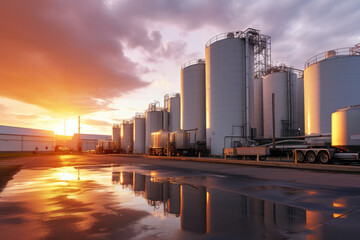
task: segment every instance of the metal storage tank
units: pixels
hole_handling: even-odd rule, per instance
[[[123,151],[125,151],[127,153],[131,153],[133,148],[133,125],[132,121],[128,120],[124,120],[121,129],[121,144]]]
[[[263,127],[264,127],[263,116],[263,78],[257,78],[259,77],[255,78],[254,79],[254,126],[252,127],[256,128],[256,137],[260,137],[264,136]]]
[[[206,55],[206,139],[207,147],[210,151],[212,155],[223,155],[224,141],[225,136],[250,136],[249,124],[254,122],[254,83],[253,79],[254,71],[254,46],[251,44],[246,44],[245,36],[243,32],[229,32],[215,37],[207,42],[205,51]]]
[[[147,110],[145,115],[146,121],[145,130],[146,128],[145,135],[145,152],[147,153],[151,145],[151,133],[159,131],[164,128],[163,127],[163,111],[158,107],[158,103],[152,103],[154,104],[150,104],[148,110]]]
[[[116,148],[119,149],[121,148],[121,138],[120,131],[121,133],[121,128],[120,124],[114,124],[112,130],[112,140],[116,142]]]
[[[296,135],[297,127],[296,128],[297,114],[297,106],[296,102],[297,100],[296,96],[297,92],[297,75],[293,73],[292,69],[284,66],[274,67],[271,73],[265,76],[263,82],[263,104],[264,136],[266,138],[271,138],[273,134],[272,113],[272,93],[275,93],[275,137],[291,136]]]
[[[205,59],[195,59],[197,60],[192,60],[183,64],[181,68],[181,112],[181,129],[193,129],[197,128],[196,135],[196,141],[206,142],[206,134],[205,91]],[[194,132],[190,132],[190,142],[195,144],[195,136]]]
[[[176,149],[188,149],[190,144],[190,133],[179,129],[177,131],[170,133],[170,142],[174,145]]]
[[[145,152],[145,115],[143,114],[139,114],[139,113],[135,115],[133,122],[133,148],[134,146],[133,152],[137,154],[144,154]]]
[[[356,152],[360,151],[360,105],[355,105],[357,106],[352,106],[344,109],[340,109],[333,113],[331,117],[332,124],[331,129],[331,136],[332,146],[348,151],[352,152]]]
[[[163,111],[162,109],[162,114],[163,118],[162,120],[163,124],[162,129],[168,131],[169,131],[169,115],[170,115],[168,111],[164,109]]]
[[[174,93],[176,94],[169,94],[165,95],[164,99],[165,103],[165,107],[167,110],[169,114],[169,126],[168,130],[170,131],[174,131],[180,128],[180,94],[178,93]]]
[[[358,104],[360,103],[360,96],[359,92],[360,86],[360,44],[352,48],[345,48],[333,50],[319,54],[311,58],[305,63],[304,80],[305,135],[316,134],[329,134],[331,131],[331,114],[339,109]]]
[[[151,147],[154,148],[163,148],[167,146],[169,142],[169,133],[168,131],[160,130],[161,131],[151,133]]]
[[[297,126],[300,130],[300,135],[303,136],[304,136],[305,132],[304,113],[304,79],[303,77],[299,77],[297,83],[297,112],[298,110],[297,119]]]

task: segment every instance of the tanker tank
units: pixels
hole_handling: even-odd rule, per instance
[[[356,152],[360,151],[360,105],[358,105],[338,110],[332,114],[331,122],[332,126],[331,127],[331,131],[332,135],[331,136],[332,146],[351,152]]]

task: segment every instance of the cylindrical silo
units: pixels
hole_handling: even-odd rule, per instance
[[[145,153],[145,115],[143,114],[136,114],[134,119],[133,122],[133,152],[136,154],[141,154]]]
[[[198,60],[193,60],[186,63],[182,66],[181,71],[181,129],[193,129],[197,128],[196,135],[196,141],[206,142],[206,134],[205,93],[205,59],[196,59]],[[195,136],[194,132],[190,132],[190,142],[195,144]]]
[[[121,142],[122,150],[126,153],[131,153],[133,148],[133,123],[130,121],[123,121],[123,123],[121,129]]]
[[[348,151],[355,152],[360,151],[360,105],[356,105],[358,106],[354,106],[338,110],[332,114],[331,131],[331,136],[332,146]]]
[[[301,129],[300,130],[300,134],[302,137],[305,133],[304,128],[305,130],[304,115],[304,79],[303,77],[299,77],[297,83],[297,112],[298,110],[297,119],[297,128]]]
[[[273,72],[265,76],[263,80],[263,109],[264,131],[264,138],[271,138],[273,134],[272,98],[272,94],[275,93],[275,137],[281,137],[297,135],[297,96],[297,75],[289,68],[281,66],[282,67],[274,67]]]
[[[181,94],[177,93],[172,96],[169,97],[167,107],[169,114],[169,131],[175,131],[179,129],[180,127],[180,95]]]
[[[169,131],[169,115],[170,115],[168,111],[169,110],[164,109],[163,111],[162,109],[162,118],[163,116],[162,124],[163,122],[162,126],[162,129],[166,131]]]
[[[160,108],[155,105],[157,104],[151,104],[145,115],[146,121],[145,130],[146,128],[145,135],[145,152],[147,153],[151,145],[151,133],[159,131],[163,129],[163,112]]]
[[[120,136],[121,129],[120,124],[115,124],[113,125],[112,134],[112,140],[115,141],[116,145],[116,148],[119,149],[121,148],[121,134]]]
[[[263,118],[263,78],[254,78],[254,123],[253,127],[256,128],[256,137],[260,137],[264,136],[263,129],[263,123],[264,125]]]
[[[254,46],[246,41],[248,35],[237,32],[231,32],[223,35],[216,36],[207,43],[205,51],[206,55],[206,138],[207,146],[212,155],[223,155],[223,147],[228,147],[224,141],[226,136],[249,136],[250,124],[254,124],[254,83],[253,79],[254,71]]]
[[[356,52],[353,48],[343,48],[316,55],[305,63],[304,80],[305,135],[316,134],[327,134],[331,132],[331,114],[339,109],[358,104],[360,103],[360,96],[359,92],[360,86],[360,61],[359,48]]]

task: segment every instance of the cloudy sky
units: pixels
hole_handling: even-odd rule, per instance
[[[180,68],[184,62],[197,58],[204,58],[204,48],[207,41],[214,36],[224,32],[254,28],[272,37],[272,59],[274,63],[282,63],[302,69],[305,61],[313,55],[331,49],[352,46],[360,42],[360,0],[281,0],[277,1],[263,0],[85,0],[0,0],[0,124],[6,125],[53,130],[59,134],[64,134],[64,119],[67,124],[66,134],[71,135],[77,130],[76,121],[78,114],[82,117],[82,132],[90,133],[111,134],[111,125],[125,119],[130,119],[138,112],[144,112],[150,102],[157,100],[162,102],[164,93],[180,92]]]

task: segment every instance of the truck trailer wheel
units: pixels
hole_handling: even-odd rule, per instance
[[[296,155],[297,153],[297,162],[299,163],[303,163],[305,160],[305,156],[303,152],[301,151],[297,151]]]
[[[316,156],[314,152],[311,151],[307,153],[306,156],[306,160],[310,163],[315,163],[316,161]]]
[[[318,158],[320,162],[320,163],[325,164],[329,163],[329,160],[330,158],[327,152],[320,152],[318,156]]]

